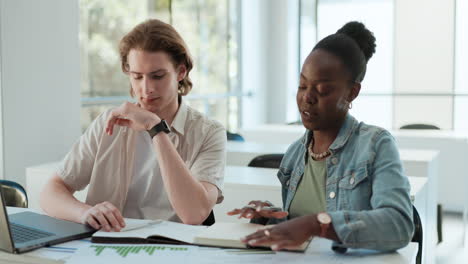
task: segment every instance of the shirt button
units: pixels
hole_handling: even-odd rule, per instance
[[[336,194],[334,193],[336,192],[330,192],[329,194],[329,198],[334,199]]]
[[[350,180],[350,184],[353,185],[355,181],[355,179],[353,176]]]
[[[338,159],[335,157],[333,157],[332,160],[331,160],[334,165],[336,165],[338,163]]]

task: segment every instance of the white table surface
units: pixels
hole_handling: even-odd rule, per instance
[[[280,193],[281,184],[280,183],[276,176],[278,171],[277,169],[260,168],[240,166],[226,166],[225,187],[232,187],[236,186],[241,187],[246,187],[253,186],[260,189],[272,190],[276,190]],[[419,193],[427,182],[427,178],[421,177],[408,176],[411,188],[410,194],[413,201],[418,193]]]
[[[239,255],[238,258],[243,263],[255,263],[259,264],[266,263],[308,263],[358,263],[362,264],[371,263],[413,263],[417,252],[417,243],[411,243],[406,247],[395,252],[387,253],[383,253],[367,250],[349,250],[345,255],[337,254],[330,250],[331,241],[324,239],[317,238],[312,240],[312,242],[307,250],[304,254],[298,253],[282,252],[272,255],[265,255],[265,258],[257,254],[249,255]],[[190,263],[223,263],[223,258],[220,258],[218,254],[213,251],[213,257],[209,261],[205,259],[197,261],[195,256],[188,261]],[[29,209],[7,207],[8,214],[24,211]],[[25,255],[37,256],[34,252],[22,254]],[[36,263],[42,263],[40,260]],[[206,252],[203,257],[206,257]],[[154,264],[154,261],[149,262]],[[47,256],[43,254],[42,257]],[[233,260],[231,256],[230,260]]]
[[[238,166],[247,166],[252,159],[260,155],[271,154],[284,154],[289,146],[288,144],[273,144],[249,142],[241,142],[229,141],[227,144],[227,165]],[[438,151],[432,150],[404,149],[399,149],[400,156],[406,173],[409,175],[427,177],[427,170],[431,162],[437,159],[438,155]]]

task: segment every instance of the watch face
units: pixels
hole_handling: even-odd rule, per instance
[[[161,123],[162,127],[162,131],[166,133],[167,133],[171,132],[170,128],[165,120],[162,120]]]
[[[331,218],[327,213],[321,212],[323,213],[319,213],[317,216],[318,221],[322,224],[330,224],[331,222]]]

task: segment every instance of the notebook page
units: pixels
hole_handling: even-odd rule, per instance
[[[157,222],[150,224],[144,226],[139,228],[127,231],[115,232],[111,232],[99,231],[94,234],[93,237],[126,237],[147,238],[151,236],[161,236],[169,238],[188,243],[193,243],[195,236],[200,232],[206,229],[206,226],[196,226],[166,221],[158,220]]]

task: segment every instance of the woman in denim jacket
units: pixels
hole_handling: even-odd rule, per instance
[[[297,92],[297,102],[303,124],[307,130],[304,136],[289,147],[281,163],[278,177],[282,185],[283,211],[274,211],[268,202],[252,201],[249,206],[231,211],[231,215],[238,214],[242,217],[251,218],[255,222],[271,223],[282,222],[274,227],[247,236],[243,241],[253,246],[266,245],[275,250],[296,246],[301,244],[312,236],[321,236],[335,241],[335,248],[364,248],[384,251],[395,250],[406,246],[412,238],[414,227],[412,217],[412,205],[409,194],[410,188],[407,177],[403,173],[402,166],[394,139],[389,132],[382,128],[365,124],[358,121],[348,113],[354,99],[358,96],[366,70],[366,64],[375,51],[375,37],[361,22],[349,22],[337,32],[321,40],[314,48],[305,61],[300,76],[300,85]]]

